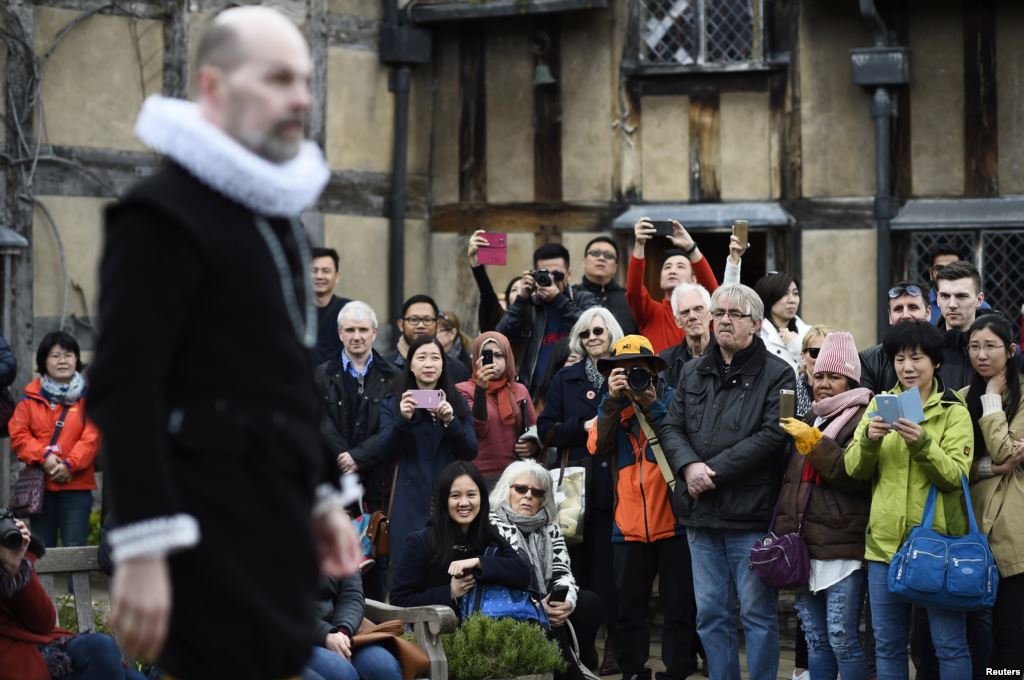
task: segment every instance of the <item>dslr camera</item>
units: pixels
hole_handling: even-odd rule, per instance
[[[555,282],[560,282],[565,279],[565,274],[560,271],[550,271],[546,269],[541,269],[530,273],[538,287],[544,288],[549,287]]]
[[[654,377],[650,369],[643,366],[634,366],[627,371],[626,375],[628,386],[633,392],[638,393],[646,391],[653,383]]]
[[[0,508],[0,546],[12,550],[18,550],[22,544],[22,535],[18,527],[14,524],[15,516],[13,512],[7,508]]]

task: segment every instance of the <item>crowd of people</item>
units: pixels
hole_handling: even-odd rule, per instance
[[[944,247],[933,253],[929,281],[899,281],[882,301],[892,326],[881,344],[858,351],[852,329],[810,324],[800,317],[800,282],[785,272],[769,272],[751,287],[740,283],[746,244],[733,235],[721,284],[691,234],[674,220],[667,235],[646,218],[636,222],[623,288],[616,282],[621,254],[616,239],[600,235],[585,245],[578,283],[566,247],[551,242],[534,251],[532,266],[497,292],[479,255],[484,232],[471,234],[466,253],[480,294],[476,337],[426,293],[407,298],[395,323],[394,347],[378,348],[379,316],[366,302],[344,298],[337,251],[311,247],[296,215],[312,206],[330,175],[318,148],[301,137],[312,64],[299,30],[272,9],[251,7],[226,10],[205,30],[196,54],[198,103],[149,99],[135,131],[169,162],[109,210],[101,277],[101,335],[87,381],[78,341],[64,331],[47,334],[38,347],[35,379],[13,409],[8,428],[14,454],[43,480],[40,510],[0,546],[0,678],[140,677],[120,664],[110,639],[59,630],[33,565],[48,547],[85,543],[101,442],[108,509],[102,555],[112,572],[110,621],[123,651],[155,661],[174,678],[233,677],[390,680],[409,675],[387,646],[357,645],[367,597],[403,606],[441,605],[462,616],[464,599],[489,583],[533,594],[568,663],[564,677],[579,680],[592,671],[648,680],[654,585],[663,620],[660,680],[680,680],[698,671],[723,680],[740,679],[739,613],[749,678],[776,678],[780,661],[778,593],[752,570],[750,551],[768,532],[801,532],[809,554],[809,574],[797,586],[796,680],[906,679],[911,658],[921,677],[956,680],[1024,670],[1024,423],[1018,327],[986,304],[978,269],[960,252]],[[888,565],[933,502],[936,531],[958,535],[970,524],[961,481],[966,475],[979,528],[987,537],[1001,577],[993,607],[975,611],[912,605],[889,591]],[[585,469],[585,520],[570,531],[558,522],[562,493],[551,472],[564,465]],[[361,551],[346,514],[387,513],[390,554]],[[886,420],[878,411],[881,392],[917,399],[922,417]],[[359,499],[317,487],[359,479]],[[14,377],[13,354],[0,338],[0,377]],[[173,274],[150,269],[153,251],[176,265]],[[646,267],[659,267],[657,290],[647,289]]]

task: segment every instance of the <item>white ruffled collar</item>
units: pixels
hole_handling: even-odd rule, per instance
[[[276,164],[256,155],[203,118],[196,102],[153,95],[147,98],[135,126],[135,135],[151,149],[174,160],[201,181],[230,199],[243,205],[257,213],[272,217],[294,216],[314,206],[330,177],[330,171],[319,147],[312,141],[304,141],[297,156],[286,163]]]

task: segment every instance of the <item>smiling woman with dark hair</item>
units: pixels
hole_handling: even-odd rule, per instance
[[[754,287],[764,306],[766,323],[761,326],[760,335],[769,351],[789,363],[796,372],[800,364],[803,337],[810,328],[798,315],[800,304],[799,285],[795,278],[784,272],[770,272],[756,282]]]

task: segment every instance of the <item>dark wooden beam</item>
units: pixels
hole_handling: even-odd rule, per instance
[[[460,108],[459,131],[459,197],[462,202],[486,202],[486,32],[481,30],[459,32],[459,100]]]
[[[534,200],[540,202],[558,202],[562,200],[562,129],[560,35],[561,23],[559,16],[541,16],[535,20],[533,43],[541,47],[541,54],[536,55],[535,66],[547,65],[555,81],[551,84],[534,86]]]
[[[965,0],[963,4],[964,50],[964,196],[989,197],[998,195],[998,110],[996,68],[996,0]]]
[[[801,99],[799,69],[799,37],[800,9],[799,0],[777,0],[771,4],[771,11],[765,25],[770,27],[769,36],[769,48],[771,52],[788,55],[788,65],[786,69],[775,74],[769,88],[769,98],[773,124],[772,129],[779,131],[780,145],[779,157],[780,173],[780,194],[783,199],[796,199],[802,195],[802,160]]]
[[[188,0],[167,0],[166,5],[168,14],[163,26],[164,50],[163,80],[162,89],[163,96],[186,98],[189,78],[188,67]]]
[[[614,217],[627,208],[624,204],[614,203],[591,204],[587,203],[514,203],[486,205],[466,204],[451,204],[434,206],[431,211],[431,228],[432,232],[469,233],[478,228],[493,229],[508,232],[522,232],[537,233],[544,225],[557,225],[559,231],[604,231],[610,229]]]
[[[86,12],[99,10],[100,14],[116,16],[129,16],[143,19],[160,20],[167,16],[169,0],[137,0],[113,2],[109,0],[34,0],[28,4],[40,7],[73,10],[80,12]]]
[[[720,141],[720,101],[717,93],[709,93],[696,97],[691,97],[689,113],[691,190],[691,201],[702,202],[711,202],[720,200],[720,172],[721,164]]]
[[[554,13],[576,10],[603,8],[608,7],[608,0],[488,0],[484,2],[477,0],[460,2],[440,2],[415,4],[412,9],[412,20],[419,24],[466,20]]]
[[[307,121],[308,137],[325,149],[326,129],[327,51],[328,47],[327,0],[308,0],[304,31],[312,58],[312,70],[310,84],[312,99]]]

